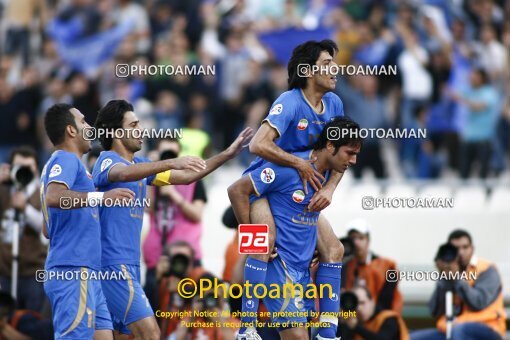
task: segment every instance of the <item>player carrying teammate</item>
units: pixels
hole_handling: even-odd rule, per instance
[[[289,91],[285,92],[274,102],[270,111],[255,135],[250,145],[250,151],[259,156],[243,174],[248,174],[262,164],[265,160],[279,165],[296,169],[302,181],[302,188],[307,195],[308,182],[316,192],[308,204],[309,211],[320,212],[331,203],[333,193],[342,177],[343,173],[333,170],[326,183],[323,176],[313,167],[314,159],[306,160],[291,153],[305,150],[316,141],[325,125],[333,119],[344,115],[342,100],[332,92],[335,88],[337,80],[335,75],[330,74],[326,71],[335,65],[333,58],[338,49],[335,43],[329,39],[318,42],[309,41],[298,46],[294,49],[288,64],[288,75]],[[323,216],[319,214],[318,227],[318,240],[317,245],[320,263],[316,278],[317,284],[331,284],[338,296],[340,294],[341,262],[343,255],[343,247],[337,238],[328,222]],[[274,220],[266,198],[252,198],[250,209],[250,223],[261,223],[270,225],[270,248],[274,243]],[[255,284],[264,283],[269,255],[256,254],[249,257],[245,263],[244,280]],[[338,320],[323,314],[320,321],[330,326],[319,329],[319,334],[322,338],[331,339],[335,337]],[[330,299],[320,299],[320,313],[335,313],[339,311],[339,303]],[[243,295],[242,312],[256,312],[258,308],[258,298],[248,305],[248,299]],[[256,334],[255,329],[242,327],[239,333],[239,339],[250,339],[252,334]],[[245,324],[254,323],[257,317],[244,317],[240,320]],[[312,68],[319,68],[317,72]]]
[[[309,266],[317,243],[317,225],[320,213],[307,209],[316,191],[309,182],[305,194],[300,176],[294,168],[281,166],[268,162],[263,163],[229,187],[228,191],[230,200],[239,223],[250,223],[250,195],[265,196],[269,203],[276,225],[276,246],[278,250],[277,257],[267,265],[267,274],[265,278],[266,287],[277,283],[283,293],[285,284],[301,285],[304,291],[311,282]],[[354,165],[361,146],[361,141],[358,137],[359,125],[347,118],[340,118],[328,123],[311,150],[295,152],[291,155],[307,161],[314,159],[315,170],[327,180],[333,170],[342,173],[350,166]],[[288,327],[279,329],[281,339],[308,339],[308,330],[303,326],[314,309],[315,300],[297,295],[292,298],[287,290],[288,295],[275,298],[265,298],[264,303],[270,313],[283,313],[276,317],[272,317],[272,322],[289,323]],[[327,128],[339,128],[354,133],[345,138],[328,140]],[[288,317],[293,313],[303,313],[298,317]],[[330,299],[335,296],[325,296],[324,299]],[[301,325],[289,325],[292,321]],[[337,298],[335,304],[340,304]],[[330,292],[326,288],[323,292]]]
[[[108,307],[112,314],[114,328],[122,334],[134,334],[135,338],[150,339],[160,339],[160,332],[153,311],[140,284],[140,243],[143,213],[143,206],[136,207],[113,207],[100,209],[102,252],[102,270],[106,272],[124,272],[129,277],[127,281],[103,281],[102,284]],[[189,184],[204,177],[235,156],[250,142],[253,132],[251,128],[244,129],[229,148],[205,161],[195,157],[185,157],[154,162],[135,156],[135,153],[141,149],[142,140],[133,137],[142,134],[132,133],[117,134],[125,138],[112,138],[111,134],[101,134],[100,141],[105,151],[101,153],[93,169],[94,183],[101,192],[115,188],[128,188],[135,192],[135,202],[141,202],[145,197],[147,185]],[[123,100],[113,100],[100,110],[95,124],[96,128],[114,132],[118,129],[131,130],[142,129],[131,104]],[[182,170],[189,167],[195,171]]]
[[[101,270],[100,255],[101,251],[99,214],[95,203],[98,196],[110,199],[134,199],[134,193],[126,188],[118,188],[102,193],[96,192],[91,176],[81,161],[81,157],[90,150],[90,142],[83,138],[83,129],[89,127],[80,111],[67,104],[54,104],[46,113],[44,122],[46,133],[56,149],[42,170],[40,194],[45,224],[43,231],[50,241],[50,245],[45,267],[47,280],[44,284],[45,291],[52,305],[53,322],[55,339],[65,338],[82,339],[112,339],[112,323],[99,280],[93,280],[92,272]]]

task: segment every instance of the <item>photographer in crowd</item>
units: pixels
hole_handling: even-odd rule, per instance
[[[22,146],[13,150],[10,157],[9,165],[4,165],[1,176],[0,193],[0,215],[1,219],[0,232],[0,286],[2,290],[14,292],[12,284],[16,282],[16,297],[20,308],[33,310],[34,311],[41,312],[45,300],[45,296],[42,284],[36,281],[35,275],[37,270],[43,269],[47,252],[47,248],[41,239],[43,220],[39,195],[39,171],[36,151],[31,148]],[[13,247],[16,253],[13,255]]]
[[[377,305],[383,309],[391,309],[401,314],[403,305],[403,298],[397,286],[398,282],[386,280],[386,272],[398,270],[393,260],[382,257],[370,251],[370,228],[368,222],[362,219],[356,219],[351,221],[347,225],[348,237],[352,242],[354,246],[354,253],[351,259],[344,261],[341,281],[343,290],[349,290],[356,285],[366,286]]]
[[[407,328],[400,314],[392,310],[383,310],[379,305],[378,307],[369,290],[366,286],[357,285],[353,287],[351,291],[345,292],[341,295],[342,310],[344,311],[355,309],[356,313],[354,317],[350,317],[344,320],[340,318],[340,334],[343,339],[365,340],[408,340],[409,336]]]
[[[498,340],[504,338],[506,330],[504,304],[501,278],[495,266],[491,263],[474,255],[474,248],[470,234],[464,230],[455,230],[448,236],[448,244],[442,246],[439,250],[435,260],[437,269],[443,273],[447,273],[449,277],[438,281],[436,287],[430,300],[429,305],[432,315],[438,319],[436,325],[437,329],[429,329],[417,331],[412,334],[412,339],[416,340],[425,339],[429,340],[440,339],[446,339],[447,322],[446,313],[448,309],[446,295],[449,290],[453,295],[453,322],[451,334],[451,340],[477,339],[484,340]],[[446,251],[449,245],[455,251]]]
[[[202,226],[201,222],[207,198],[203,182],[200,180],[187,185],[172,185],[155,188],[154,197],[151,201],[155,203],[151,215],[149,232],[143,244],[143,255],[147,265],[146,284],[145,290],[150,302],[157,306],[153,293],[156,287],[155,276],[155,268],[165,246],[175,241],[186,241],[193,249],[194,254],[193,261],[195,266],[200,266],[202,254],[200,243],[202,232]],[[180,143],[174,139],[164,139],[159,142],[157,150],[160,160],[176,158],[181,151]]]
[[[4,291],[0,291],[0,340],[27,340],[31,339],[48,340],[53,340],[53,330],[51,320],[46,320],[42,319],[39,313],[29,310],[17,310],[15,301],[9,293]]]
[[[218,287],[218,296],[215,297],[213,291],[207,292],[201,298],[198,292],[194,297],[191,304],[193,311],[204,314],[200,315],[194,313],[189,317],[182,318],[175,331],[171,334],[171,338],[177,340],[230,340],[235,338],[235,335],[240,326],[240,321],[231,317],[227,302],[223,295],[223,289]],[[198,279],[211,281],[211,286],[216,279],[218,285],[225,283],[207,272]],[[194,326],[190,327],[191,323]]]
[[[159,288],[157,296],[158,302],[155,306],[159,306],[158,310],[162,312],[171,312],[192,310],[192,300],[181,296],[178,291],[178,285],[179,281],[185,278],[189,278],[197,282],[204,273],[203,268],[193,266],[194,251],[190,244],[184,241],[175,241],[166,247],[163,255],[160,256],[155,271],[157,283]],[[158,322],[160,326],[162,335],[168,336],[175,331],[181,320],[177,317],[169,319],[165,318],[158,318]]]

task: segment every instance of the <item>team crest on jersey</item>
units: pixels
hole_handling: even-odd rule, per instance
[[[271,109],[269,114],[272,115],[276,115],[280,114],[283,110],[283,105],[281,104],[277,104]]]
[[[301,119],[298,124],[297,127],[298,130],[302,130],[301,131],[306,129],[308,125],[308,120],[306,119]]]
[[[61,174],[62,170],[61,166],[58,164],[56,164],[51,168],[49,176],[50,178],[55,177]]]
[[[112,164],[112,160],[108,158],[106,159],[104,159],[101,164],[101,172],[105,170],[107,168]]]
[[[261,172],[260,177],[261,181],[267,184],[268,184],[273,182],[276,176],[274,170],[270,168],[266,168]]]
[[[301,203],[305,199],[305,195],[303,191],[301,190],[295,190],[292,196],[293,201],[297,203]]]

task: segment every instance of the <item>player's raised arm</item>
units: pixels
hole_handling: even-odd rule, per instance
[[[252,182],[251,181],[249,176],[244,176],[229,186],[228,191],[228,195],[233,209],[236,217],[239,224],[250,224],[250,205],[249,198],[251,194],[256,194],[256,192]]]
[[[243,149],[247,147],[253,136],[253,129],[248,127],[243,130],[229,147],[220,153],[206,160],[206,168],[198,172],[191,172],[183,170],[175,170],[171,172],[170,182],[173,184],[187,184],[192,183],[206,176],[215,170],[229,160],[235,158]]]
[[[133,200],[135,197],[134,193],[130,190],[125,188],[118,188],[103,193],[101,192],[80,192],[69,190],[66,184],[55,182],[51,182],[48,186],[45,197],[45,203],[47,207],[66,209],[70,209],[83,208],[89,206],[97,206],[99,202],[98,201],[102,199],[123,200]]]
[[[256,133],[250,145],[250,151],[260,157],[270,162],[283,166],[295,168],[299,173],[303,181],[305,193],[307,193],[307,187],[306,182],[309,182],[316,191],[322,187],[321,183],[324,181],[324,177],[312,167],[313,160],[307,161],[293,155],[283,150],[274,142],[279,136],[278,131],[274,128],[265,120]]]
[[[198,157],[192,156],[186,156],[173,159],[127,165],[122,163],[118,163],[111,167],[108,174],[108,180],[111,182],[131,182],[136,181],[170,170],[193,171],[191,172],[199,173],[207,169],[207,165],[205,161]]]

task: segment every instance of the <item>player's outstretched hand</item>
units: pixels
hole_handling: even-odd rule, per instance
[[[249,145],[249,143],[254,135],[254,131],[251,127],[247,127],[240,133],[236,139],[225,151],[228,156],[233,158],[234,157],[238,155],[241,151]]]
[[[322,186],[321,182],[326,179],[311,165],[317,160],[316,156],[313,160],[304,160],[300,162],[297,168],[303,184],[305,194],[308,194],[308,189],[307,182],[314,188],[315,191],[321,190]]]
[[[129,189],[123,188],[117,188],[105,192],[103,196],[103,199],[119,200],[128,200],[130,201],[135,199],[135,195],[133,191]]]
[[[206,169],[206,162],[202,159],[198,157],[194,156],[185,156],[177,158],[171,160],[172,162],[172,168],[178,170],[187,170],[185,169],[192,170],[198,172],[199,172]]]

